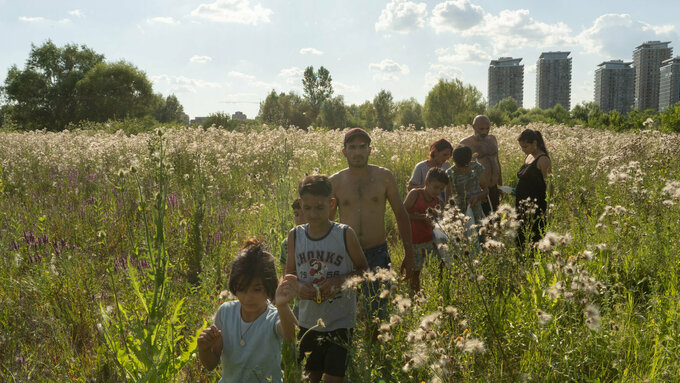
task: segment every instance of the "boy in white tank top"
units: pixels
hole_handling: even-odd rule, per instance
[[[331,198],[332,186],[326,175],[312,175],[304,178],[298,188],[303,215],[308,224],[296,226],[289,232],[286,273],[296,274],[298,278],[300,340],[299,351],[300,359],[309,353],[305,366],[312,382],[319,382],[325,373],[325,382],[343,382],[348,361],[348,350],[356,318],[356,297],[353,290],[342,290],[342,284],[350,277],[361,274],[369,268],[355,232],[348,226],[328,220],[330,211],[336,200]],[[320,319],[324,326],[316,326]]]

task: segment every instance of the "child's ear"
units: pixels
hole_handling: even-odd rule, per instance
[[[336,205],[336,198],[331,198],[330,203],[330,208],[333,209]]]

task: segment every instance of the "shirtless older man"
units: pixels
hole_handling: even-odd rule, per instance
[[[330,177],[333,189],[333,197],[337,200],[336,207],[331,210],[331,220],[335,219],[337,209],[339,209],[339,222],[349,225],[356,233],[371,270],[378,268],[389,268],[391,261],[386,241],[385,220],[386,201],[388,201],[394,213],[404,248],[405,254],[400,270],[410,279],[414,270],[414,261],[410,222],[398,191],[396,181],[392,172],[388,169],[368,164],[368,159],[372,149],[370,136],[362,129],[354,128],[345,133],[343,152],[349,167],[336,173]],[[386,303],[378,298],[379,284],[368,285],[368,298],[372,301],[370,310],[382,317]]]
[[[480,188],[488,188],[489,192],[490,205],[488,200],[482,202],[482,207],[485,215],[489,215],[492,210],[496,211],[502,195],[498,187],[503,182],[502,177],[501,166],[498,157],[498,145],[495,136],[489,134],[490,128],[490,121],[488,117],[484,115],[479,115],[474,118],[472,126],[473,126],[474,134],[462,140],[460,144],[471,148],[473,153],[477,153],[477,160],[485,169],[480,178]]]

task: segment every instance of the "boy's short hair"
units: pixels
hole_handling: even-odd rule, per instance
[[[299,196],[301,197],[305,194],[309,194],[317,196],[331,197],[332,193],[332,185],[328,177],[324,174],[307,175],[300,183],[298,189]]]
[[[442,168],[438,167],[434,167],[430,168],[426,176],[426,181],[435,181],[440,182],[446,185],[449,181],[448,177],[446,173]]]
[[[240,291],[245,291],[249,288],[253,281],[259,279],[263,284],[267,297],[272,301],[274,300],[278,282],[274,257],[263,249],[262,246],[256,239],[250,238],[236,256],[232,264],[231,272],[228,284],[229,291],[235,295]]]
[[[300,210],[301,208],[300,202],[299,199],[296,199],[292,202],[291,207],[294,210]]]
[[[453,160],[456,165],[461,166],[466,166],[471,161],[472,157],[472,149],[466,146],[460,145],[454,149],[453,154]]]
[[[367,132],[364,129],[356,127],[349,130],[345,133],[344,137],[343,146],[346,146],[348,142],[352,140],[356,137],[360,137],[364,139],[367,143],[369,146],[371,142],[371,139]]]

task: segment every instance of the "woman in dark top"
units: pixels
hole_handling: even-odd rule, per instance
[[[551,161],[540,131],[525,129],[517,139],[523,152],[527,155],[523,164],[517,172],[518,182],[515,192],[516,196],[516,208],[524,222],[518,233],[518,243],[522,248],[529,242],[538,242],[541,238],[541,232],[545,224],[545,216],[547,208],[546,199],[546,179],[552,171]]]

